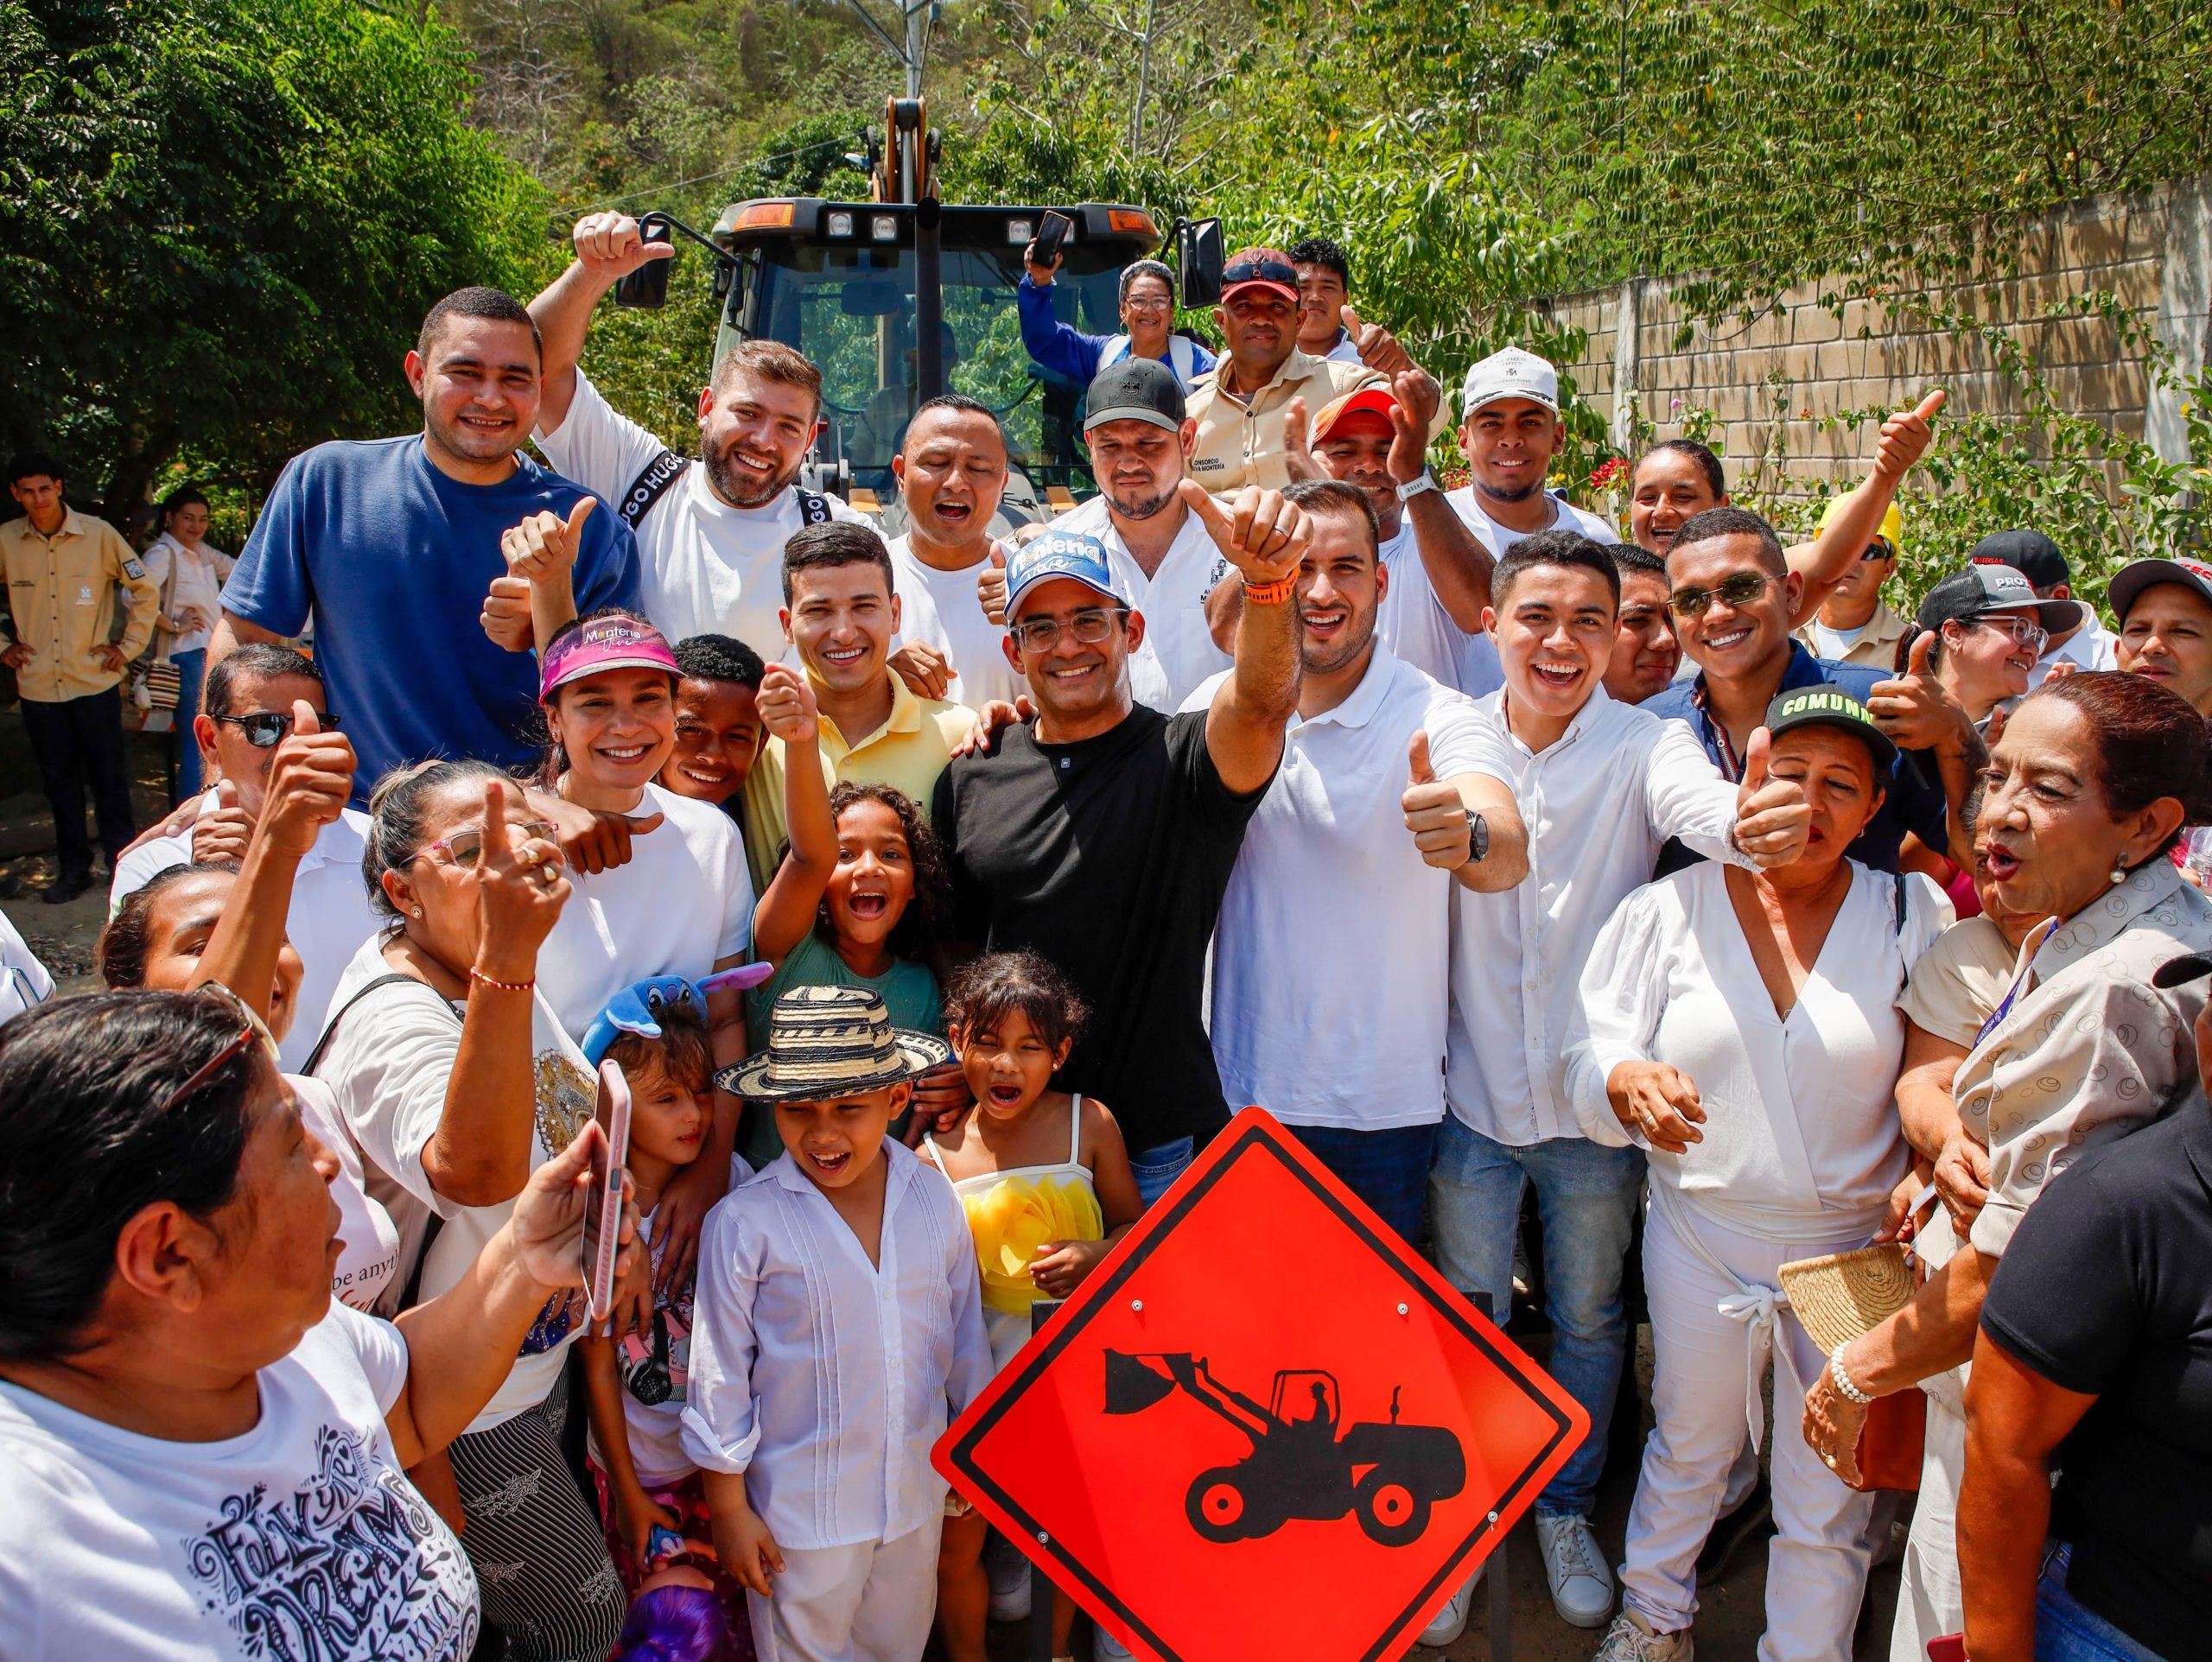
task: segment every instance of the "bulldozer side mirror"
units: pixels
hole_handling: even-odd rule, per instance
[[[1214,305],[1220,299],[1224,258],[1220,219],[1210,219],[1196,221],[1179,221],[1175,228],[1173,239],[1182,307],[1195,308]]]
[[[666,304],[671,257],[652,260],[617,281],[613,293],[617,306],[658,310]],[[671,243],[673,239],[672,224],[664,214],[648,213],[639,220],[640,238],[646,243]]]

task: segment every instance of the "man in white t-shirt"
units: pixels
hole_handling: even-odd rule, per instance
[[[1375,517],[1362,489],[1326,479],[1294,485],[1284,498],[1307,514],[1313,536],[1296,580],[1303,678],[1282,763],[1246,830],[1215,929],[1211,1038],[1228,1100],[1267,1107],[1408,1242],[1420,1240],[1427,1175],[1443,1107],[1452,884],[1489,891],[1510,887],[1522,873],[1526,834],[1508,786],[1471,765],[1482,745],[1473,704],[1391,653],[1378,632],[1394,575],[1381,561]],[[1287,897],[1357,896],[1355,910],[1285,902]],[[1183,708],[1207,709],[1226,672],[1201,684]]]
[[[142,839],[117,860],[110,898],[111,910],[162,871],[184,864],[241,861],[263,801],[278,745],[293,729],[295,703],[304,701],[327,732],[343,718],[327,708],[323,682],[314,663],[289,647],[258,643],[238,646],[210,669],[193,733],[215,783],[197,799],[194,816],[173,815],[169,834]],[[318,1039],[324,1013],[346,966],[380,924],[369,903],[360,866],[370,818],[350,807],[322,828],[296,870],[286,923],[287,933],[304,969],[296,1008],[302,1012],[278,1049],[285,1070],[298,1072]]]
[[[611,503],[638,539],[643,609],[670,641],[707,633],[732,635],[770,659],[780,656],[780,564],[784,542],[804,523],[831,518],[867,522],[839,498],[804,492],[796,485],[804,460],[822,430],[820,371],[797,351],[772,340],[747,341],[721,358],[699,400],[700,447],[696,460],[678,456],[646,428],[616,412],[577,367],[594,307],[620,277],[673,251],[670,244],[644,243],[632,216],[607,213],[585,215],[574,228],[576,258],[529,307],[543,339],[543,384],[534,439],[556,468]],[[486,612],[486,632],[513,650],[530,647],[526,587],[510,578],[495,580]]]
[[[1004,657],[1004,626],[986,612],[979,580],[1003,568],[1005,553],[988,532],[1007,479],[1008,465],[1004,431],[989,407],[963,394],[945,394],[918,406],[891,466],[899,483],[909,530],[888,543],[901,616],[890,666],[921,698],[945,700],[979,709],[992,700],[1012,703],[1026,688]]]
[[[1447,492],[1447,498],[1495,555],[1502,556],[1518,537],[1555,528],[1576,530],[1602,544],[1618,542],[1616,529],[1600,517],[1577,508],[1545,490],[1550,465],[1563,437],[1556,370],[1548,360],[1519,348],[1506,348],[1471,365],[1465,380],[1459,447],[1471,469],[1471,483]]]

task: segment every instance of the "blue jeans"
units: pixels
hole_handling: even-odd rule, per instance
[[[2047,1564],[2037,1584],[2034,1662],[2162,1662],[2162,1658],[2075,1600],[2066,1586],[2071,1548],[2061,1547]]]
[[[1188,1136],[1144,1151],[1132,1151],[1129,1157],[1140,1197],[1147,1208],[1155,1202],[1192,1163],[1195,1157],[1195,1140]]]
[[[179,759],[175,804],[199,795],[204,785],[202,759],[192,725],[198,712],[206,662],[205,648],[171,655],[180,676],[179,701],[173,717],[179,750]]]
[[[1375,1130],[1295,1126],[1289,1127],[1294,1136],[1408,1244],[1418,1244],[1426,1212],[1427,1180],[1440,1128],[1432,1124]]]
[[[1428,1189],[1438,1269],[1453,1286],[1471,1295],[1490,1314],[1510,1298],[1512,1260],[1525,1183],[1535,1184],[1542,1231],[1546,1312],[1554,1332],[1548,1372],[1590,1415],[1591,1430],[1581,1446],[1537,1498],[1540,1511],[1587,1517],[1605,1459],[1608,1430],[1627,1346],[1622,1276],[1644,1173],[1644,1155],[1637,1148],[1610,1148],[1578,1138],[1560,1138],[1518,1147],[1492,1141],[1448,1116],[1442,1125]]]

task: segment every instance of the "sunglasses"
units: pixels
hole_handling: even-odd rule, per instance
[[[1057,643],[1064,628],[1078,644],[1093,644],[1103,642],[1112,633],[1116,619],[1128,614],[1121,608],[1091,608],[1076,612],[1065,623],[1055,618],[1039,618],[1009,625],[1008,631],[1020,649],[1038,653],[1050,649]]]
[[[2048,639],[2048,633],[2044,628],[2022,618],[1999,616],[1984,616],[1969,620],[1969,626],[1986,627],[2006,635],[2017,644],[2039,650]]]
[[[289,713],[260,712],[240,715],[217,715],[210,717],[213,721],[238,726],[250,744],[256,748],[271,748],[279,744],[291,731],[295,719]],[[340,718],[329,713],[317,711],[316,719],[325,731],[335,730],[340,725]]]
[[[436,853],[445,862],[464,871],[474,869],[480,861],[484,836],[483,828],[473,827],[457,832],[449,837],[428,843],[421,853]],[[509,822],[510,837],[516,842],[528,840],[555,841],[556,828],[548,822],[537,820]]]
[[[1775,579],[1771,574],[1738,573],[1728,577],[1710,589],[1686,588],[1675,591],[1669,596],[1668,606],[1676,616],[1694,618],[1705,615],[1716,598],[1732,608],[1741,608],[1756,599]]]
[[[1863,563],[1894,559],[1897,552],[1885,540],[1876,539],[1865,549],[1860,557]]]
[[[217,1002],[240,1018],[242,1030],[166,1100],[160,1111],[162,1117],[174,1112],[258,1041],[273,1069],[278,1067],[278,1046],[264,1019],[233,992],[219,982],[209,982],[198,990],[194,995]]]
[[[1253,281],[1265,281],[1282,283],[1294,289],[1298,284],[1298,276],[1294,268],[1288,264],[1271,260],[1247,260],[1230,264],[1223,270],[1222,280],[1224,287]]]

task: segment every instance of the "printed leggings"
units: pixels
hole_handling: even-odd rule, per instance
[[[594,1508],[578,1489],[563,1452],[563,1431],[569,1409],[569,1381],[565,1373],[544,1402],[485,1430],[464,1434],[451,1444],[449,1455],[461,1498],[465,1523],[461,1540],[479,1578],[484,1621],[505,1634],[514,1662],[601,1662],[619,1637],[627,1603]]]

